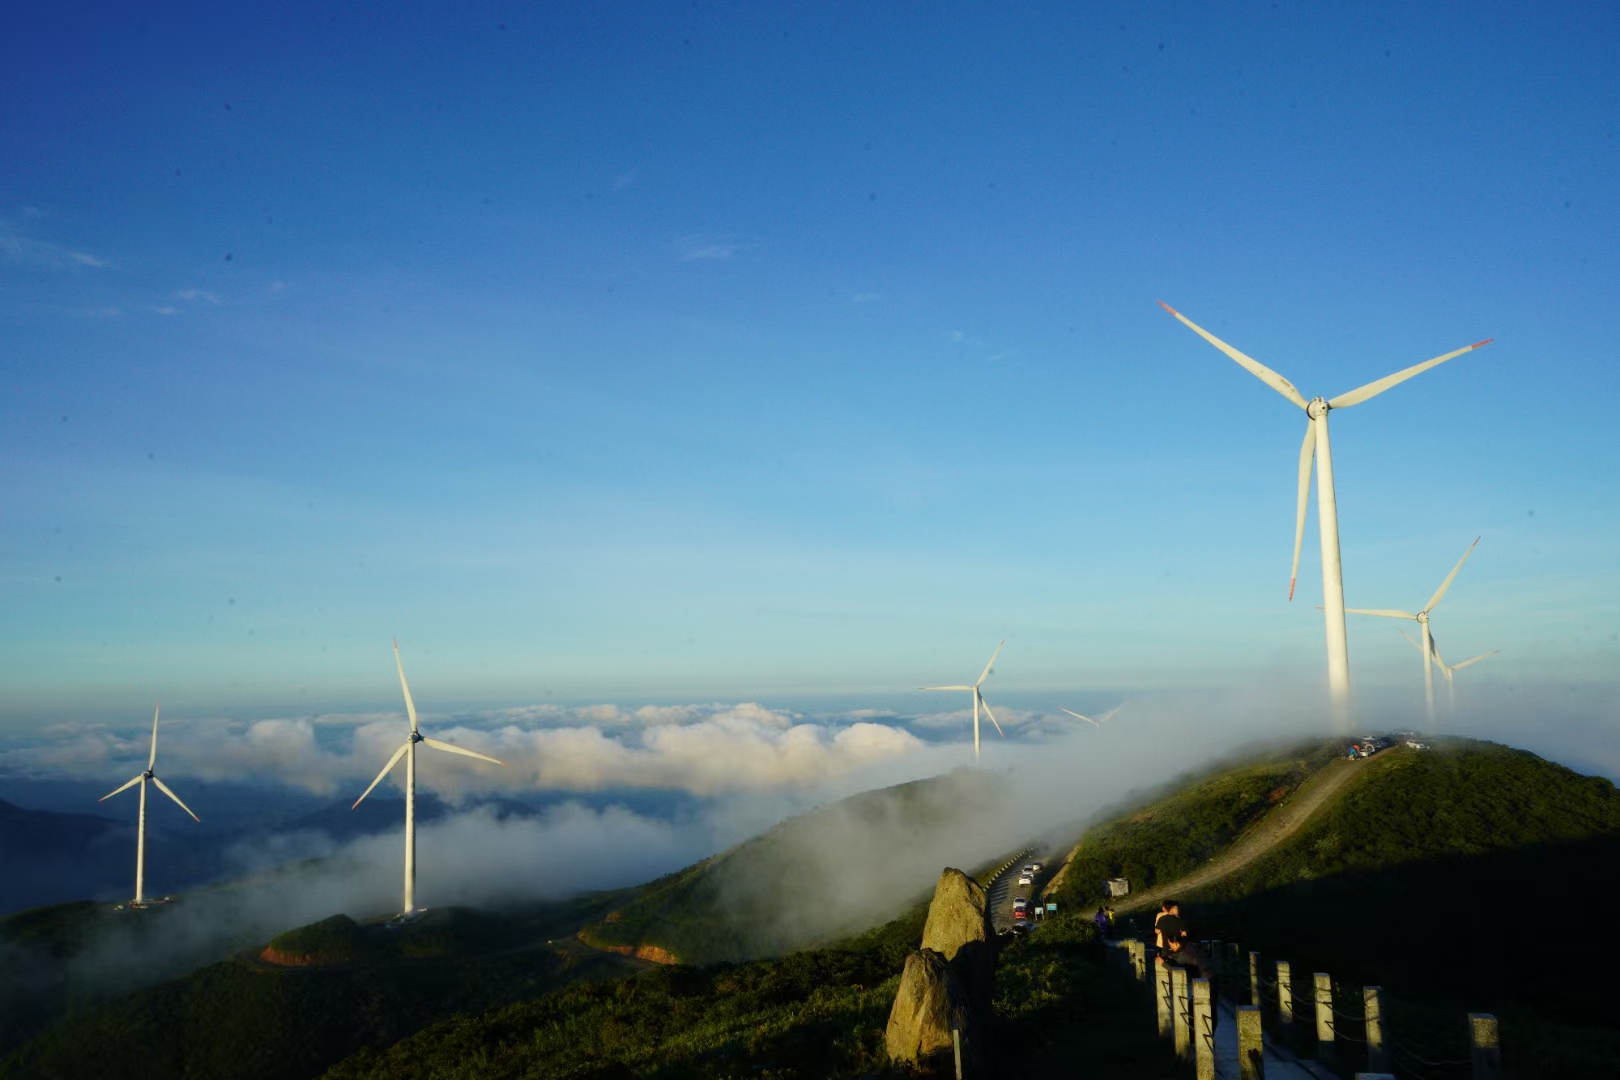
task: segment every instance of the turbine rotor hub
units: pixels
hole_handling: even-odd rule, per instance
[[[416,731],[413,731],[410,736],[409,742],[414,743],[423,741],[425,737]]]
[[[1321,397],[1316,397],[1309,402],[1306,407],[1307,414],[1312,420],[1322,417],[1328,412],[1330,407],[1325,399]]]
[[[149,780],[154,778],[154,774],[153,770],[149,768],[143,772],[142,779]]]

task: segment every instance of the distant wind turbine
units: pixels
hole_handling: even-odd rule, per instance
[[[1294,385],[1274,371],[1208,333],[1161,301],[1165,310],[1269,386],[1306,412],[1309,420],[1299,459],[1296,531],[1289,597],[1293,597],[1309,495],[1311,463],[1315,455],[1329,685],[1336,711],[1345,719],[1349,692],[1348,658],[1337,512],[1329,439],[1328,412],[1359,404],[1424,371],[1491,342],[1489,338],[1389,375],[1332,399],[1314,398],[1307,401]]]
[[[1102,724],[1106,723],[1117,714],[1122,706],[1117,706],[1095,719],[1061,707],[1060,710],[1075,718],[1091,724],[1096,728],[1100,730]]]
[[[416,744],[421,743],[438,750],[464,755],[504,766],[503,762],[483,754],[421,735],[416,712],[400,658],[396,639],[393,645],[402,688],[411,726],[411,732],[406,742],[396,751],[371,784],[354,803],[351,810],[359,805],[404,756],[406,760],[404,888],[402,916],[410,916],[415,910],[415,850],[416,846],[415,821]]]
[[[1005,643],[1004,639],[998,646],[977,681],[971,685],[931,686],[920,687],[921,690],[968,691],[973,694],[973,727],[975,764],[980,759],[980,733],[979,710],[982,706],[1003,739],[1004,734],[983,696],[980,687],[990,673],[993,665]]]
[[[1415,614],[1393,609],[1346,609],[1350,613],[1415,621],[1421,627],[1419,647],[1423,653],[1423,664],[1426,708],[1428,720],[1432,723],[1434,719],[1434,694],[1432,660],[1437,659],[1430,626],[1430,615],[1439,604],[1463,565],[1479,542],[1477,537],[1447,577],[1420,611]]]
[[[155,706],[148,765],[144,771],[98,801],[105,801],[140,783],[140,796],[137,841],[137,856],[135,894],[132,906],[139,908],[145,905],[144,885],[147,800],[146,782],[150,781],[197,822],[201,821],[167,785],[154,774],[158,723],[160,703]]]
[[[1447,683],[1448,704],[1454,707],[1454,673],[1500,652],[1502,650],[1493,650],[1448,667],[1440,657],[1437,644],[1431,636],[1430,646],[1433,662],[1444,673]],[[1416,648],[1423,648],[1418,642],[1401,630],[1402,636]]]

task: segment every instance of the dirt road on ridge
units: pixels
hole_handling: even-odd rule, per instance
[[[1166,897],[1189,893],[1244,868],[1295,834],[1309,818],[1352,778],[1366,759],[1341,759],[1330,764],[1304,782],[1299,789],[1229,849],[1195,871],[1175,881],[1133,894],[1118,904],[1116,909],[1120,914],[1158,905]],[[1396,749],[1384,753],[1402,752]]]

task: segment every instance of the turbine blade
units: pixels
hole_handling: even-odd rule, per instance
[[[981,675],[974,685],[974,689],[980,686],[987,677],[1005,642],[1004,640],[1000,642]]]
[[[1116,706],[1103,714],[1096,721],[1099,726],[1106,723],[1118,714],[1123,706]]]
[[[1445,664],[1439,652],[1437,641],[1431,630],[1430,639],[1430,651],[1432,659],[1436,666],[1445,673],[1448,680],[1451,676],[1452,669]]]
[[[154,717],[148,766],[149,771],[155,764],[156,748],[157,738],[158,720],[160,709],[160,703],[155,703],[154,712]]]
[[[988,703],[975,688],[975,693],[978,701],[984,708],[1000,736],[1004,739],[1005,736]]]
[[[1344,408],[1363,402],[1412,377],[1451,359],[1488,344],[1492,339],[1484,340],[1413,366],[1380,379],[1332,399],[1328,403],[1330,409]]]
[[[200,823],[200,820],[181,799],[158,778],[154,775],[153,781],[160,790],[178,804],[187,814]]]
[[[108,794],[102,797],[97,801],[104,801],[128,789],[141,781],[144,777],[144,773],[136,776],[124,784]]]
[[[1160,305],[1180,321],[1276,391],[1301,408],[1306,408],[1307,402],[1299,391],[1290,382],[1274,371],[1215,337],[1159,300]]]
[[[1421,652],[1423,647],[1421,643],[1407,634],[1404,630],[1398,628],[1398,632],[1415,648]]]
[[[413,733],[418,731],[417,715],[405,675],[400,657],[396,638],[393,645],[402,688]]]
[[[1460,670],[1500,652],[1500,650],[1493,650],[1489,652],[1464,661],[1455,665],[1450,669],[1454,672]]]
[[[483,754],[432,738],[423,738],[424,744],[436,749],[471,757],[504,766],[505,762]]]
[[[400,747],[389,760],[378,775],[351,807],[351,810],[357,807],[364,799],[391,770],[405,754],[411,744],[407,742]]]
[[[1089,717],[1067,709],[1060,706],[1060,710],[1073,717],[1091,724],[1095,727],[1100,727],[1099,722]]]
[[[922,690],[966,691],[974,690],[975,687],[966,685],[954,685],[950,686],[926,686],[918,688]]]
[[[1417,615],[1391,609],[1357,609],[1345,608],[1346,613],[1360,614],[1417,621]]]
[[[1315,437],[1314,421],[1308,420],[1307,429],[1300,453],[1299,464],[1296,528],[1289,592],[1289,601],[1293,598],[1297,577],[1297,571],[1306,519],[1308,499],[1311,482],[1311,467],[1313,462]]]
[[[1480,538],[1476,536],[1476,539],[1470,546],[1445,580],[1430,599],[1423,610],[1430,613],[1438,605],[1456,576],[1477,545]]]

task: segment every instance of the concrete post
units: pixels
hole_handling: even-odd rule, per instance
[[[1230,942],[1226,945],[1228,950],[1227,963],[1227,974],[1230,981],[1234,986],[1242,970],[1241,948],[1237,942]],[[1228,993],[1235,997],[1235,992],[1229,989]]]
[[[1239,1080],[1264,1080],[1262,1007],[1257,1004],[1236,1007],[1237,1022]]]
[[[1257,1007],[1263,1006],[1260,969],[1261,969],[1261,954],[1257,951],[1250,951],[1249,956],[1249,1005]]]
[[[1210,981],[1200,978],[1191,981],[1191,1022],[1195,1067],[1197,1080],[1215,1080],[1214,1015]]]
[[[954,1061],[955,1080],[963,1080],[963,1069],[960,1038],[960,1032],[957,1026],[953,1023],[952,1028],[952,1037]]]
[[[1278,1014],[1279,1028],[1285,1037],[1291,1036],[1293,1031],[1293,998],[1290,967],[1289,961],[1276,961],[1276,976],[1278,999]]]
[[[1212,939],[1208,944],[1207,954],[1218,979],[1223,973],[1222,967],[1224,959],[1223,941]]]
[[[1335,1034],[1331,975],[1318,972],[1313,974],[1317,1049],[1316,1054],[1317,1060],[1325,1062],[1332,1060],[1335,1052]]]
[[[1175,1054],[1179,1059],[1190,1062],[1192,1057],[1191,1020],[1187,969],[1173,966],[1170,970],[1172,992],[1173,1042]]]
[[[1367,1047],[1367,1069],[1372,1073],[1387,1073],[1390,1068],[1390,1053],[1385,1044],[1385,1039],[1380,986],[1364,987],[1365,1036]]]
[[[1468,1018],[1470,1026],[1472,1070],[1473,1080],[1503,1080],[1497,1021],[1493,1014],[1469,1013]]]
[[[1173,1028],[1172,1023],[1170,969],[1157,959],[1154,965],[1154,970],[1158,1033],[1161,1038],[1168,1039],[1172,1037]]]

